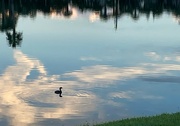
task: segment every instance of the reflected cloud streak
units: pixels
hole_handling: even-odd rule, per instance
[[[131,91],[128,91],[124,92],[126,91],[122,91],[120,92],[116,92],[108,94],[110,95],[110,97],[124,99],[131,99],[135,93]]]
[[[90,83],[99,82],[103,82],[119,80],[124,79],[128,77],[131,78],[131,76],[136,75],[140,75],[145,73],[147,72],[143,69],[139,69],[138,67],[132,67],[121,69],[123,68],[118,68],[106,65],[95,65],[97,66],[83,67],[82,66],[82,70],[78,70],[73,72],[64,74],[64,76],[74,77],[78,79],[77,80],[84,82]]]
[[[105,84],[109,84],[108,85],[114,81],[121,80],[123,80],[135,78],[139,76],[151,74],[158,74],[162,73],[166,74],[169,71],[173,71],[171,70],[177,71],[175,70],[180,70],[180,65],[170,64],[157,64],[145,63],[147,64],[143,64],[139,67],[128,67],[122,68],[114,67],[106,65],[99,65],[87,67],[83,67],[81,68],[83,69],[72,72],[64,74],[64,76],[71,78],[76,78],[77,81],[87,83],[92,83],[94,84],[100,82],[107,82],[102,84],[103,87]]]
[[[180,62],[180,56],[176,54],[177,55],[166,55],[162,56],[155,52],[147,52],[149,53],[145,53],[145,56],[152,58],[150,59],[158,60],[167,61],[171,61]]]
[[[120,92],[114,92],[109,94],[109,97],[114,98],[125,99],[129,100],[140,99],[144,99],[149,100],[149,99],[154,100],[157,99],[155,100],[160,100],[165,98],[161,96],[159,96],[148,94],[143,93],[145,92],[140,91],[136,92],[132,91],[122,91]]]
[[[161,57],[155,52],[148,52],[150,53],[146,53],[145,55],[152,58],[152,59],[159,60],[160,60]]]
[[[80,60],[85,61],[103,61],[101,59],[94,57],[81,57]]]

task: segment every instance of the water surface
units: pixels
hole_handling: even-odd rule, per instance
[[[51,0],[40,1],[30,0],[5,1],[1,0],[0,23],[0,89],[0,125],[43,126],[49,125],[56,126],[72,126],[86,123],[87,122],[93,123],[116,120],[124,118],[153,115],[168,112],[170,113],[179,111],[180,104],[179,100],[180,76],[180,37],[178,33],[180,32],[179,22],[180,10],[180,0],[173,0],[168,2],[165,0],[155,0],[151,2],[147,0],[129,0],[129,2],[116,0],[83,0],[79,3],[78,0],[61,1]],[[63,93],[61,97],[53,92],[63,86]]]

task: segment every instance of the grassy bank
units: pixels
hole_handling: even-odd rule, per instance
[[[118,120],[120,121],[114,121],[100,124],[92,125],[95,126],[180,126],[180,112],[176,113],[170,114],[163,114],[155,116],[145,117],[134,118],[128,119]],[[83,126],[87,126],[89,125],[85,125]]]

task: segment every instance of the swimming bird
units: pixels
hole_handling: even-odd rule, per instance
[[[59,97],[62,97],[62,89],[61,91],[62,87],[60,87],[58,91],[57,89],[55,92],[55,94],[59,94]]]

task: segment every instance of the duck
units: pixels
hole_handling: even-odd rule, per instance
[[[59,90],[57,90],[53,93],[58,94],[59,94],[59,97],[62,97],[62,89],[61,91],[62,87],[60,87]]]

